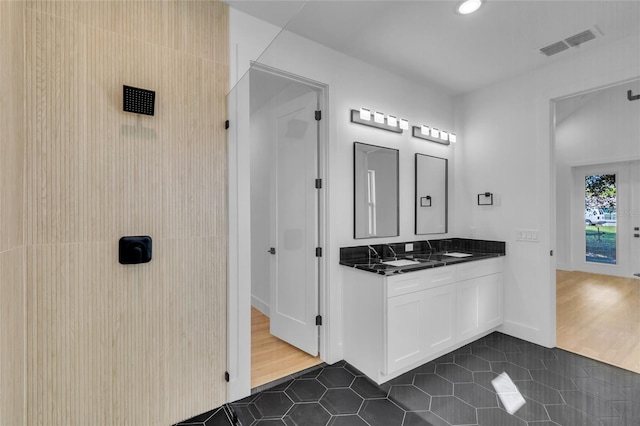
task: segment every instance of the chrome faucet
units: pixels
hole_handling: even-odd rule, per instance
[[[369,263],[371,263],[371,257],[372,251],[376,258],[380,258],[380,257],[377,251],[370,245],[368,245],[368,251]]]
[[[427,240],[429,239],[425,240],[429,247],[429,254],[433,253],[434,251],[432,246],[429,240]]]
[[[391,245],[387,244],[388,249],[390,250],[394,258],[394,260],[398,260],[397,257],[397,255],[395,251],[392,247]]]

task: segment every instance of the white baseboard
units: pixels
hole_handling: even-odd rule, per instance
[[[270,305],[258,298],[253,295],[251,297],[251,302],[252,306],[264,314],[265,316],[270,317]]]
[[[523,324],[512,321],[505,320],[498,330],[502,333],[533,343],[547,347],[553,347],[553,344],[550,344],[548,336],[544,336],[540,329]]]

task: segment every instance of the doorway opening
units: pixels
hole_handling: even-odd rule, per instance
[[[640,330],[640,282],[635,275],[640,269],[640,234],[635,230],[640,228],[640,129],[637,125],[637,118],[640,113],[640,102],[629,102],[626,91],[640,89],[640,79],[620,84],[583,93],[555,101],[554,151],[556,174],[556,250],[557,256],[556,285],[556,334],[558,347],[632,371],[640,373],[640,344],[637,337]]]
[[[322,186],[317,183],[322,177],[321,114],[324,86],[255,63],[249,75],[251,141],[249,145],[250,167],[251,281],[251,388],[255,390],[322,363],[319,333],[320,314],[321,264],[323,260],[318,254],[324,228],[322,209]]]

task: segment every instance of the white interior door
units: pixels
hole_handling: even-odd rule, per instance
[[[640,231],[633,231],[636,227],[640,228],[640,222],[638,212],[638,192],[640,188],[638,181],[640,162],[635,161],[572,168],[574,181],[572,219],[573,268],[577,270],[602,274],[628,277],[640,272],[640,237],[634,237]],[[600,188],[609,188],[598,192],[602,196],[595,197],[591,196],[592,202],[587,201],[587,187],[599,187],[593,182],[598,180],[601,175],[608,183]]]
[[[318,260],[315,253],[318,242],[318,191],[315,187],[315,180],[318,176],[318,123],[315,119],[315,112],[318,107],[318,91],[310,91],[275,108],[275,140],[273,156],[271,239],[275,253],[271,257],[270,298],[270,330],[273,335],[315,356],[318,352],[318,329],[314,320],[318,314]]]

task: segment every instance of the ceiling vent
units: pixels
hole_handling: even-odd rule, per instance
[[[565,42],[572,47],[576,47],[585,42],[592,40],[596,38],[595,34],[591,30],[587,30],[580,33],[565,39]]]
[[[566,50],[572,47],[576,47],[588,41],[592,40],[596,38],[596,32],[603,36],[603,34],[596,25],[593,32],[592,28],[569,37],[561,41],[556,42],[546,46],[539,49],[541,53],[547,56],[551,56]]]
[[[555,54],[559,53],[570,48],[569,47],[564,41],[560,41],[544,47],[540,49],[541,53],[545,54],[547,56],[551,56]]]

